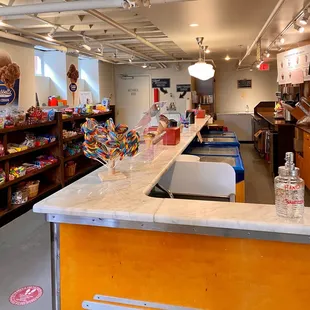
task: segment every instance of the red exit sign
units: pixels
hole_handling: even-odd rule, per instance
[[[262,63],[259,68],[260,71],[269,71],[270,68],[268,63]]]

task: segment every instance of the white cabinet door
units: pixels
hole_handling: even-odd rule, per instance
[[[149,109],[150,105],[151,90],[150,85],[150,76],[136,76],[124,77],[119,74],[116,78],[116,123],[121,123],[129,125],[129,129],[133,128],[139,121],[145,112]]]

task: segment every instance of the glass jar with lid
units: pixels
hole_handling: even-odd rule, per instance
[[[304,180],[300,178],[299,173],[299,168],[296,168],[293,162],[293,152],[286,156],[286,165],[279,167],[279,176],[276,177],[274,182],[275,190],[275,202],[277,215],[281,217],[290,218],[302,218],[304,213],[304,189],[305,185]]]

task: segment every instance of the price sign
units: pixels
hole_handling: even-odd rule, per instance
[[[177,84],[176,87],[176,91],[179,92],[190,92],[191,90],[191,85],[189,84]]]
[[[157,79],[152,79],[152,88],[170,88],[170,79],[168,78],[161,78]]]
[[[237,87],[240,88],[252,88],[252,80],[249,80],[246,79],[242,80],[238,80],[237,83]]]

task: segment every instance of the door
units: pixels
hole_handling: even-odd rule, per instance
[[[120,123],[127,124],[131,130],[137,124],[143,115],[150,107],[150,97],[151,93],[150,84],[150,76],[145,75],[137,76],[128,76],[116,75],[116,123]]]

